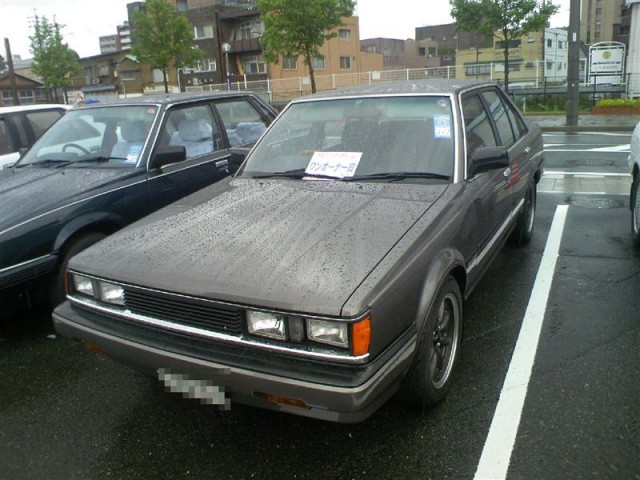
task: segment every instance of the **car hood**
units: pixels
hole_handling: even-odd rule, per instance
[[[94,168],[50,168],[25,167],[17,169],[13,168],[0,171],[0,231],[1,231],[45,213],[96,193],[102,188],[107,188],[115,182],[140,173],[130,169]]]
[[[446,190],[447,185],[369,184],[310,181],[236,179],[196,193],[90,248],[73,259],[70,268],[101,277],[161,290],[243,304],[292,311],[340,316],[344,304],[357,287],[406,232]]]

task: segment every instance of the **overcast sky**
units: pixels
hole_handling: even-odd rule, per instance
[[[50,21],[55,17],[58,22],[66,27],[62,30],[65,41],[82,57],[100,54],[98,36],[116,34],[116,26],[127,19],[126,4],[133,0],[0,0],[1,11],[0,20],[0,36],[2,43],[0,50],[5,57],[4,38],[9,38],[12,52],[24,58],[31,58],[29,37],[32,33],[32,24],[34,15],[46,16]],[[416,27],[451,23],[449,0],[395,0],[391,2],[384,0],[359,0],[356,12],[360,19],[360,39],[379,37],[406,39],[414,37]],[[568,26],[569,12],[569,0],[554,0],[561,7],[559,12],[551,21],[551,27]]]

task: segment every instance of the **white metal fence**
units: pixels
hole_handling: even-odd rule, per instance
[[[316,75],[316,88],[318,92],[356,86],[370,85],[377,83],[433,78],[486,80],[502,82],[504,78],[503,64],[499,62],[459,66],[367,72],[346,74]],[[274,79],[250,81],[246,75],[243,80],[231,82],[228,87],[227,83],[186,87],[187,92],[217,91],[230,89],[239,91],[250,90],[260,95],[272,104],[286,103],[295,98],[312,93],[309,77],[299,77],[287,79]],[[566,88],[566,71],[560,73],[547,68],[540,62],[510,62],[510,89],[529,89]],[[583,88],[597,86],[597,78],[589,83],[584,69],[581,73],[581,82]],[[633,95],[625,86],[633,83],[628,76],[623,78],[621,87],[615,91]]]

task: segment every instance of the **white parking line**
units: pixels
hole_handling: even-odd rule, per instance
[[[502,479],[506,478],[510,460],[518,429],[534,362],[541,329],[545,314],[549,294],[552,283],[568,209],[568,205],[559,205],[556,210],[543,255],[511,361],[477,469],[474,479]]]

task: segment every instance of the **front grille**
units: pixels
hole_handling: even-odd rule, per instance
[[[237,307],[223,305],[194,298],[188,298],[164,294],[158,292],[140,291],[125,288],[125,305],[131,312],[153,318],[230,334],[242,334],[243,310]]]

